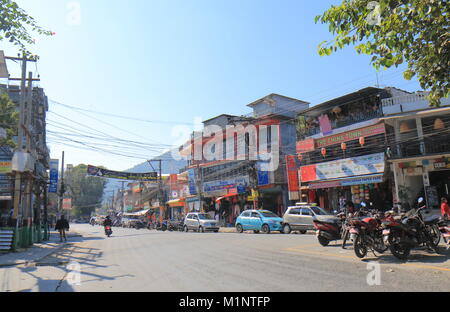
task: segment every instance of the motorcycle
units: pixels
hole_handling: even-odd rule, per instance
[[[447,250],[450,249],[450,220],[442,219],[440,219],[438,223],[439,230],[445,243],[447,246]]]
[[[354,252],[358,258],[364,258],[369,250],[373,252],[383,253],[389,248],[384,244],[383,235],[383,231],[381,227],[382,222],[381,221],[380,216],[370,216],[362,219],[354,219],[350,221],[351,228],[349,229],[351,239],[354,244]]]
[[[333,218],[326,218],[320,219],[317,217],[313,220],[313,224],[316,230],[316,235],[320,244],[323,246],[327,246],[331,241],[335,241],[341,239],[342,233],[342,224],[345,218],[345,214],[342,213],[337,216]]]
[[[162,223],[158,222],[156,226],[156,230],[161,231],[165,231],[169,228],[168,227],[167,221],[163,221]]]
[[[107,225],[106,227],[105,225],[105,234],[108,236],[106,237],[110,237],[112,235],[112,231],[111,226]]]
[[[433,230],[436,226],[439,218],[433,218],[425,221],[421,213],[427,207],[423,206],[415,210],[412,210],[406,214],[403,218],[400,216],[396,217],[390,216],[382,223],[383,231],[383,238],[386,245],[388,245],[391,252],[395,257],[401,260],[406,260],[410,253],[411,249],[421,246],[426,246],[431,250],[437,252],[437,247],[439,243],[440,235],[437,239]],[[419,205],[421,202],[419,198]]]

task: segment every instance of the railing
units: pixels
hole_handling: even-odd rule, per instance
[[[427,100],[428,93],[420,93],[418,94],[413,94],[402,96],[393,97],[381,100],[383,108],[384,107],[385,107],[403,104],[411,103],[419,101]]]

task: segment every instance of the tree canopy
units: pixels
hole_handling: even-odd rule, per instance
[[[404,62],[409,66],[404,73],[404,78],[409,80],[416,75],[422,88],[430,91],[429,99],[431,106],[439,106],[440,99],[449,95],[450,66],[450,48],[449,15],[450,7],[446,1],[438,0],[380,0],[376,1],[360,0],[345,0],[339,5],[333,6],[321,15],[316,17],[315,22],[329,25],[329,31],[335,36],[333,41],[323,41],[319,46],[319,55],[328,55],[348,45],[355,45],[356,52],[372,56],[371,62],[376,69],[398,66]]]
[[[67,191],[66,195],[70,195],[72,198],[73,213],[77,216],[89,216],[96,208],[101,207],[104,189],[106,185],[106,180],[101,178],[95,177],[87,176],[87,165],[81,164],[68,171],[65,175],[65,180],[67,187]]]
[[[0,147],[7,147],[14,148],[16,144],[13,140],[13,136],[17,136],[17,129],[19,114],[16,109],[16,105],[12,102],[7,94],[0,91],[0,128],[5,129],[7,134],[6,138],[0,138]]]
[[[29,15],[22,9],[18,5],[15,1],[7,0],[0,0],[0,41],[7,40],[20,48],[20,51],[26,55],[31,54],[26,47],[27,44],[34,44],[34,40],[31,33],[35,32],[41,35],[53,35],[54,33],[39,26],[38,25],[34,18]]]

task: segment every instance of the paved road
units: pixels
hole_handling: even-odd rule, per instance
[[[373,257],[362,261],[355,257],[350,247],[344,251],[338,246],[320,247],[314,236],[294,234],[288,235],[277,234],[197,233],[167,232],[114,228],[113,238],[105,238],[102,227],[92,227],[88,225],[73,225],[72,229],[83,235],[75,238],[57,253],[41,260],[36,266],[20,266],[12,268],[0,268],[0,291],[181,291],[204,291],[208,292],[223,291],[444,291],[450,291],[450,255],[448,251],[440,255],[429,254],[424,251],[415,252],[408,263],[397,262],[389,253],[378,258]],[[370,286],[367,282],[368,273],[373,273],[372,260],[378,260],[381,285]],[[76,261],[80,264],[81,285],[74,285],[70,281],[76,281],[77,266],[72,267],[73,272],[67,271],[67,262]]]

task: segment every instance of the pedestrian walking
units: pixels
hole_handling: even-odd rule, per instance
[[[64,237],[64,241],[67,242],[66,233],[64,232],[69,230],[69,224],[64,215],[62,215],[60,219],[60,220],[57,221],[55,226],[55,230],[59,231],[60,235],[60,242],[62,242]]]

